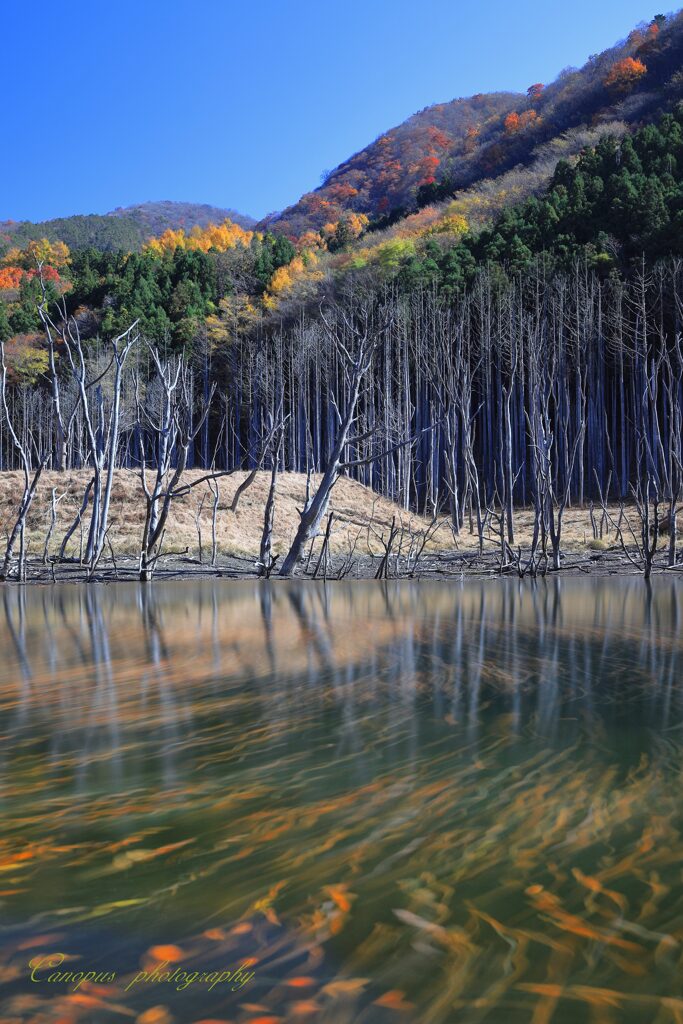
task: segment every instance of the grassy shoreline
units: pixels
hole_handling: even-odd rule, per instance
[[[296,572],[297,578],[373,579],[380,570],[393,524],[397,532],[388,561],[380,573],[387,578],[486,578],[519,573],[500,564],[500,540],[490,527],[486,533],[483,553],[479,554],[476,533],[471,533],[468,522],[456,537],[446,516],[436,522],[405,510],[353,480],[342,477],[334,488],[330,508],[334,517],[329,539],[329,557],[321,561],[322,537],[317,538]],[[230,509],[237,488],[246,480],[247,472],[237,472],[220,480],[220,496],[216,520],[216,560],[212,565],[212,497],[203,486],[174,502],[157,574],[158,579],[195,578],[199,576],[250,579],[258,578],[257,556],[270,474],[261,471],[242,495],[236,512]],[[55,561],[63,536],[76,514],[89,474],[84,471],[44,472],[27,520],[27,582],[77,582],[87,578],[87,569],[78,562],[80,539],[78,530],[67,550],[68,562]],[[563,561],[561,570],[544,567],[548,574],[638,575],[638,570],[625,553],[611,524],[586,506],[566,509],[563,533]],[[93,577],[104,582],[137,579],[137,549],[144,521],[144,501],[138,473],[121,469],[115,475],[111,513],[110,550]],[[282,558],[292,540],[306,495],[305,475],[283,472],[278,481],[274,528],[274,553]],[[22,476],[17,472],[0,473],[0,529],[7,529],[21,496]],[[531,544],[533,511],[522,507],[515,512],[515,550],[520,547],[523,559]],[[56,526],[43,561],[53,487],[58,500]],[[653,571],[677,573],[666,567],[665,538],[660,539],[661,553]],[[187,480],[202,475],[202,470],[189,470]],[[416,561],[416,555],[424,539],[424,547]]]

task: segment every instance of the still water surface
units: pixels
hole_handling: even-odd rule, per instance
[[[218,581],[138,586],[3,588],[0,612],[0,1020],[41,1024],[137,1020],[146,1024],[261,1021],[552,1024],[683,1021],[683,654],[680,583],[578,579],[534,585],[509,581],[459,584],[359,583],[259,585]],[[79,986],[54,979],[42,965],[59,953],[59,971],[100,973]],[[230,970],[233,982],[211,980]]]

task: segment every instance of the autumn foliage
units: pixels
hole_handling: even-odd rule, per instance
[[[21,267],[15,266],[8,266],[0,269],[0,291],[15,289],[19,288],[22,279],[26,272]]]
[[[68,287],[68,282],[63,281],[60,272],[70,263],[70,253],[68,248],[63,242],[50,242],[47,238],[29,242],[25,249],[11,248],[0,262],[0,291],[18,289],[24,279],[32,279],[40,272],[44,280],[52,283],[64,290]]]
[[[473,153],[476,147],[478,138],[481,130],[479,125],[471,125],[466,128],[464,148],[465,153],[469,154]]]
[[[266,293],[263,298],[263,303],[266,309],[273,310],[276,306],[278,301],[296,291],[302,293],[322,279],[324,273],[320,270],[318,257],[314,251],[303,251],[292,260],[288,265],[280,267],[274,272]]]
[[[627,91],[634,86],[636,82],[642,78],[646,73],[647,69],[645,64],[637,58],[627,57],[614,64],[607,75],[604,80],[604,85],[616,92],[623,92]]]
[[[480,142],[478,135],[489,130],[488,125],[499,124],[512,105],[508,94],[479,95],[434,105],[416,113],[402,124],[384,133],[366,148],[355,154],[328,175],[320,188],[306,194],[293,206],[260,222],[259,229],[274,230],[300,239],[309,231],[317,232],[351,214],[364,215],[371,221],[399,208],[412,209],[420,189],[440,183],[448,172],[451,162],[459,156],[476,151]]]
[[[532,109],[521,113],[513,112],[509,113],[504,120],[504,127],[507,135],[511,135],[524,129],[535,122],[538,118],[538,113]]]
[[[44,340],[41,334],[18,334],[6,343],[5,354],[9,383],[14,384],[34,384],[41,374],[46,373],[48,368],[48,354],[44,347]]]
[[[227,218],[222,224],[210,224],[205,227],[194,227],[188,233],[183,229],[168,229],[160,236],[149,241],[144,248],[159,255],[168,251],[173,252],[176,248],[207,252],[211,250],[222,252],[235,248],[239,245],[248,246],[254,236],[254,232],[246,230]]]

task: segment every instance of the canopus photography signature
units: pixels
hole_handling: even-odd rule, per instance
[[[248,969],[254,962],[246,959],[240,966],[230,969],[203,972],[186,970],[176,967],[171,969],[168,961],[163,961],[155,965],[152,970],[141,970],[136,973],[131,973],[124,990],[128,991],[137,985],[152,984],[172,984],[176,991],[182,991],[192,985],[206,985],[209,991],[220,985],[230,985],[232,991],[238,991],[254,979],[255,972]],[[72,990],[76,992],[83,983],[104,984],[112,983],[118,979],[119,973],[114,970],[60,970],[67,958],[66,954],[60,952],[34,958],[29,963],[31,981],[35,983],[65,984],[73,986]],[[124,980],[128,979],[128,972],[124,972]]]

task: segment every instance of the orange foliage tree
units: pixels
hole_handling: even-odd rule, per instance
[[[19,287],[25,272],[23,268],[15,266],[8,266],[0,269],[0,291],[20,288]]]
[[[608,88],[618,92],[624,92],[632,88],[635,84],[647,71],[646,65],[637,58],[627,57],[615,63],[605,78],[603,84]]]
[[[504,121],[504,126],[506,134],[510,135],[522,130],[539,119],[536,111],[532,109],[521,113],[513,112],[507,115]]]
[[[301,251],[290,263],[275,270],[262,301],[265,308],[271,310],[275,309],[279,301],[297,289],[304,290],[320,281],[324,276],[318,265],[318,257],[314,251]]]
[[[425,185],[433,183],[436,179],[435,174],[440,162],[437,156],[428,155],[418,162],[415,169],[418,177],[417,185]]]
[[[445,132],[435,126],[430,126],[428,129],[428,134],[431,146],[436,149],[447,150],[452,143],[451,137]]]
[[[330,221],[321,228],[314,245],[309,244],[310,236],[316,237],[312,231],[306,232],[299,238],[297,245],[300,252],[322,248],[326,247],[333,238],[340,242],[349,242],[358,238],[363,234],[369,222],[367,215],[353,211],[334,221]]]

